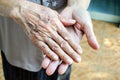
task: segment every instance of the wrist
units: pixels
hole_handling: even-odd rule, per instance
[[[90,0],[68,0],[68,2],[67,6],[72,7],[74,9],[82,9],[87,10],[89,6],[90,2]]]
[[[10,14],[9,12],[9,17],[11,17],[12,13],[15,13],[17,9],[19,12],[20,10],[23,6],[26,7],[27,6],[26,2],[28,1],[26,0],[17,0],[14,4],[13,2],[11,7],[10,5],[10,12],[9,10]],[[26,5],[25,6],[25,4],[26,4]]]
[[[15,7],[19,6],[19,4],[23,1],[27,1],[25,0],[8,0],[10,1],[6,0],[0,0],[0,15],[8,17],[10,17],[11,12]]]

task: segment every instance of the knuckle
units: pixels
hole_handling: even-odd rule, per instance
[[[41,47],[42,50],[45,50],[46,48],[43,44]]]
[[[68,53],[70,56],[74,56],[75,54],[75,52],[70,52]]]
[[[53,58],[54,56],[54,55],[51,51],[49,54],[49,57]]]
[[[36,39],[32,39],[32,42],[37,45],[38,40]]]
[[[45,42],[50,42],[48,37],[43,37]]]
[[[62,41],[60,45],[62,48],[66,48],[64,47],[68,45],[69,44],[65,41]]]
[[[41,49],[43,50],[47,49],[45,45],[43,44],[41,44]]]
[[[70,37],[66,37],[64,38],[66,41],[70,41]]]
[[[54,51],[58,51],[59,50],[59,46],[55,45],[52,47],[53,52]]]
[[[34,34],[30,34],[28,35],[30,39],[34,42],[37,38],[38,37]]]
[[[56,21],[55,16],[54,18],[50,18],[49,20],[49,24],[50,23],[53,25],[57,24],[56,23]]]
[[[65,59],[65,55],[60,55],[60,57],[63,61]]]
[[[47,43],[51,43],[52,41],[52,39],[50,37],[46,36],[43,37],[45,42]]]

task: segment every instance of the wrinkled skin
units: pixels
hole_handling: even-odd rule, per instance
[[[48,59],[50,58],[46,56],[42,63],[42,67],[45,69],[46,69],[47,76],[48,75],[52,75],[54,73],[58,66],[59,66],[58,72],[60,73],[58,74],[64,74],[66,71],[69,65],[70,64],[66,64],[63,60],[61,64],[61,60],[60,59],[55,61]],[[72,27],[66,27],[66,28],[69,32],[72,37],[73,40],[78,44],[79,44],[82,38],[83,34],[84,33],[80,31],[74,26]],[[60,63],[60,67],[59,65]]]
[[[69,34],[73,37],[72,39],[78,44],[79,44],[83,36],[83,32],[86,36],[89,44],[93,49],[98,49],[99,47],[99,46],[93,31],[93,28],[90,15],[89,14],[86,10],[69,7],[67,7],[62,11],[61,16],[67,19],[72,19],[76,20],[76,25],[75,23],[72,28],[71,26],[65,28],[69,31]],[[64,74],[66,71],[69,65],[70,64],[66,64],[63,60],[62,63],[61,62],[60,67],[59,64],[60,60],[54,61],[52,61],[47,57],[43,60],[42,67],[46,69],[46,73],[49,75],[52,75],[55,71],[56,69],[59,65],[59,69],[58,70],[59,74]]]
[[[74,20],[69,19],[68,21],[64,19],[55,11],[51,9],[34,3],[27,1],[23,1],[19,7],[14,8],[11,12],[11,17],[18,23],[22,26],[28,36],[33,42],[34,43],[42,50],[44,54],[50,58],[52,60],[58,60],[58,58],[59,58],[65,62],[65,63],[70,64],[74,61],[76,62],[80,62],[81,59],[79,55],[81,52],[81,47],[73,40],[71,36],[65,28],[64,25],[69,25],[75,24],[77,22]],[[63,26],[62,21],[64,24]]]

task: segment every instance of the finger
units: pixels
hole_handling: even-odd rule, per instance
[[[59,60],[55,61],[54,61],[50,63],[46,70],[46,74],[49,76],[53,74],[56,70],[59,64]]]
[[[68,43],[68,42],[63,39],[58,35],[58,38],[59,40],[56,41],[59,41],[58,43],[59,43],[60,46],[75,62],[80,62],[81,61],[80,55],[78,53],[76,53],[76,51],[74,51]],[[60,40],[60,41],[59,40]]]
[[[33,23],[36,23],[34,22],[36,20],[36,22],[39,22],[40,24],[42,24],[41,26],[45,26],[45,24],[40,23],[41,21],[39,21],[40,20],[35,17],[35,16],[32,16],[32,19],[31,20]],[[79,63],[80,59],[77,58],[75,58],[75,56],[73,56],[75,60],[77,60]],[[47,55],[48,51],[45,52],[45,50],[44,50],[44,53]],[[36,19],[33,22],[32,19]],[[64,58],[64,56],[62,54],[61,57],[63,57]],[[51,30],[50,27],[49,30]],[[50,56],[49,54],[48,56]],[[69,60],[70,60],[70,57]],[[66,60],[66,59],[63,59]],[[60,26],[59,27],[60,28]],[[71,63],[70,61],[69,61]],[[37,24],[38,25],[38,24]],[[64,29],[65,29],[65,28]],[[54,33],[53,33],[54,34]],[[74,52],[75,53],[75,52]],[[77,54],[76,54],[77,55]],[[52,56],[53,57],[53,56]],[[72,61],[72,60],[71,60]]]
[[[82,50],[80,46],[78,45],[80,44],[78,44],[73,40],[68,32],[62,24],[58,22],[60,21],[56,20],[56,23],[53,23],[57,25],[55,26],[59,29],[57,31],[59,35],[60,36],[66,41],[67,41],[72,48],[79,54],[83,53],[82,52]],[[51,30],[52,31],[50,31],[52,35],[51,35],[54,40],[58,43],[60,44],[61,42],[60,38],[59,40],[58,37],[57,33],[55,33],[55,32]]]
[[[79,44],[74,41],[69,34],[65,31],[59,31],[59,33],[64,39],[65,40],[66,40],[73,49],[79,54],[83,53],[82,52],[82,50]]]
[[[76,24],[73,27],[67,27],[67,30],[70,34],[71,35],[73,40],[75,40],[76,43],[80,44],[81,41],[83,37],[83,35],[84,34],[83,31],[80,30],[78,29],[77,29]],[[81,46],[80,46],[81,47]],[[81,49],[82,49],[82,48]]]
[[[74,61],[60,48],[60,46],[50,38],[47,37],[46,36],[45,41],[54,52],[64,61],[69,64],[70,64]]]
[[[58,73],[62,75],[63,74],[67,71],[69,64],[62,63],[62,65],[61,63],[58,69]]]
[[[98,44],[95,34],[94,34],[92,22],[88,22],[90,23],[86,23],[84,30],[85,34],[86,34],[87,38],[89,44],[92,48],[97,49],[99,48],[99,44]]]
[[[47,46],[44,42],[40,41],[38,41],[38,47],[40,47],[44,54],[50,58],[52,60],[58,60],[58,56]]]
[[[62,52],[66,51],[65,52],[76,62],[80,62],[81,60],[80,56],[75,52],[77,51],[74,51],[71,47],[67,42],[68,41],[66,41],[56,33],[53,31],[54,33],[52,34],[55,34],[51,37],[58,43],[55,43],[52,39],[48,38],[45,39],[47,44],[52,45],[50,44],[56,44],[57,47],[57,45],[65,51]],[[58,45],[58,44],[59,44],[60,45]],[[55,46],[56,45],[54,45],[54,46]],[[58,53],[58,52],[57,51],[57,53]],[[62,56],[62,55],[61,54],[61,56]],[[63,61],[64,61],[64,60],[63,59]]]
[[[87,11],[82,15],[84,16],[79,15],[81,16],[79,17],[74,16],[74,17],[77,21],[79,24],[80,25],[82,26],[80,26],[83,31],[87,37],[88,42],[91,47],[95,49],[98,49],[99,47],[98,43],[95,36],[93,29],[93,27],[92,23],[91,18],[88,12]],[[85,19],[84,17],[85,15]]]
[[[41,44],[39,44],[41,49],[43,50],[43,52],[51,58],[55,56],[53,56],[53,52],[50,49],[48,49],[47,45],[43,44],[44,46],[41,46]],[[72,63],[73,61],[72,59],[70,59],[70,57],[68,56],[67,55],[64,57],[65,54],[64,55],[62,54],[62,55],[60,55],[61,57],[60,57],[62,60],[64,60],[65,62]],[[51,32],[53,32],[54,35],[55,31],[52,31],[52,29],[51,28],[47,27],[48,30]],[[36,21],[38,21],[35,16],[32,16],[33,19],[35,19]],[[59,54],[61,53],[59,51],[56,51]],[[60,49],[60,47],[59,48],[55,47],[58,50]],[[64,51],[61,50],[63,54]],[[42,47],[46,47],[46,49]],[[65,57],[69,57],[69,59]],[[74,58],[78,60],[78,58]],[[68,60],[70,61],[68,62]],[[33,21],[31,20],[33,22]],[[52,53],[50,54],[50,53]],[[35,18],[34,17],[35,17]],[[40,21],[39,22],[40,22]],[[35,22],[34,22],[35,23]],[[43,26],[43,25],[42,25]],[[45,26],[45,25],[44,25]],[[41,35],[40,35],[41,36]],[[42,37],[41,37],[42,38]],[[48,42],[48,41],[47,41]],[[50,51],[50,52],[49,52]],[[74,57],[74,56],[73,56]],[[68,59],[68,60],[67,59]]]
[[[77,52],[76,54],[76,52],[69,44],[69,43],[56,33],[54,33],[53,37],[52,35],[53,39],[58,43],[56,44],[60,44],[59,45],[71,58],[76,62],[80,62],[81,60],[80,56],[79,56]],[[81,51],[79,52],[82,52],[82,50],[80,46],[79,47]],[[78,49],[75,44],[76,50]],[[45,41],[49,43],[51,41]],[[47,40],[47,39],[46,38],[46,40]],[[78,44],[77,43],[77,45],[78,45]]]
[[[44,69],[48,69],[47,68],[51,62],[51,60],[46,56],[42,62],[42,66]]]
[[[62,22],[65,27],[69,27],[75,24],[76,22],[76,20],[71,19],[67,19],[60,17],[61,22]]]
[[[75,42],[72,38],[68,32],[60,22],[59,25],[57,23],[57,26],[60,26],[58,27],[59,29],[58,32],[61,37],[69,43],[69,44],[77,53],[81,54],[82,52],[82,50],[78,43]],[[60,27],[61,25],[61,28],[59,28]]]

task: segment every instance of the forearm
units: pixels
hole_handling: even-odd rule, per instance
[[[91,0],[68,0],[68,4],[66,5],[71,6],[78,8],[87,9],[89,5]]]
[[[10,15],[11,10],[16,7],[18,6],[21,1],[27,1],[25,0],[0,0],[0,15],[9,17]]]

